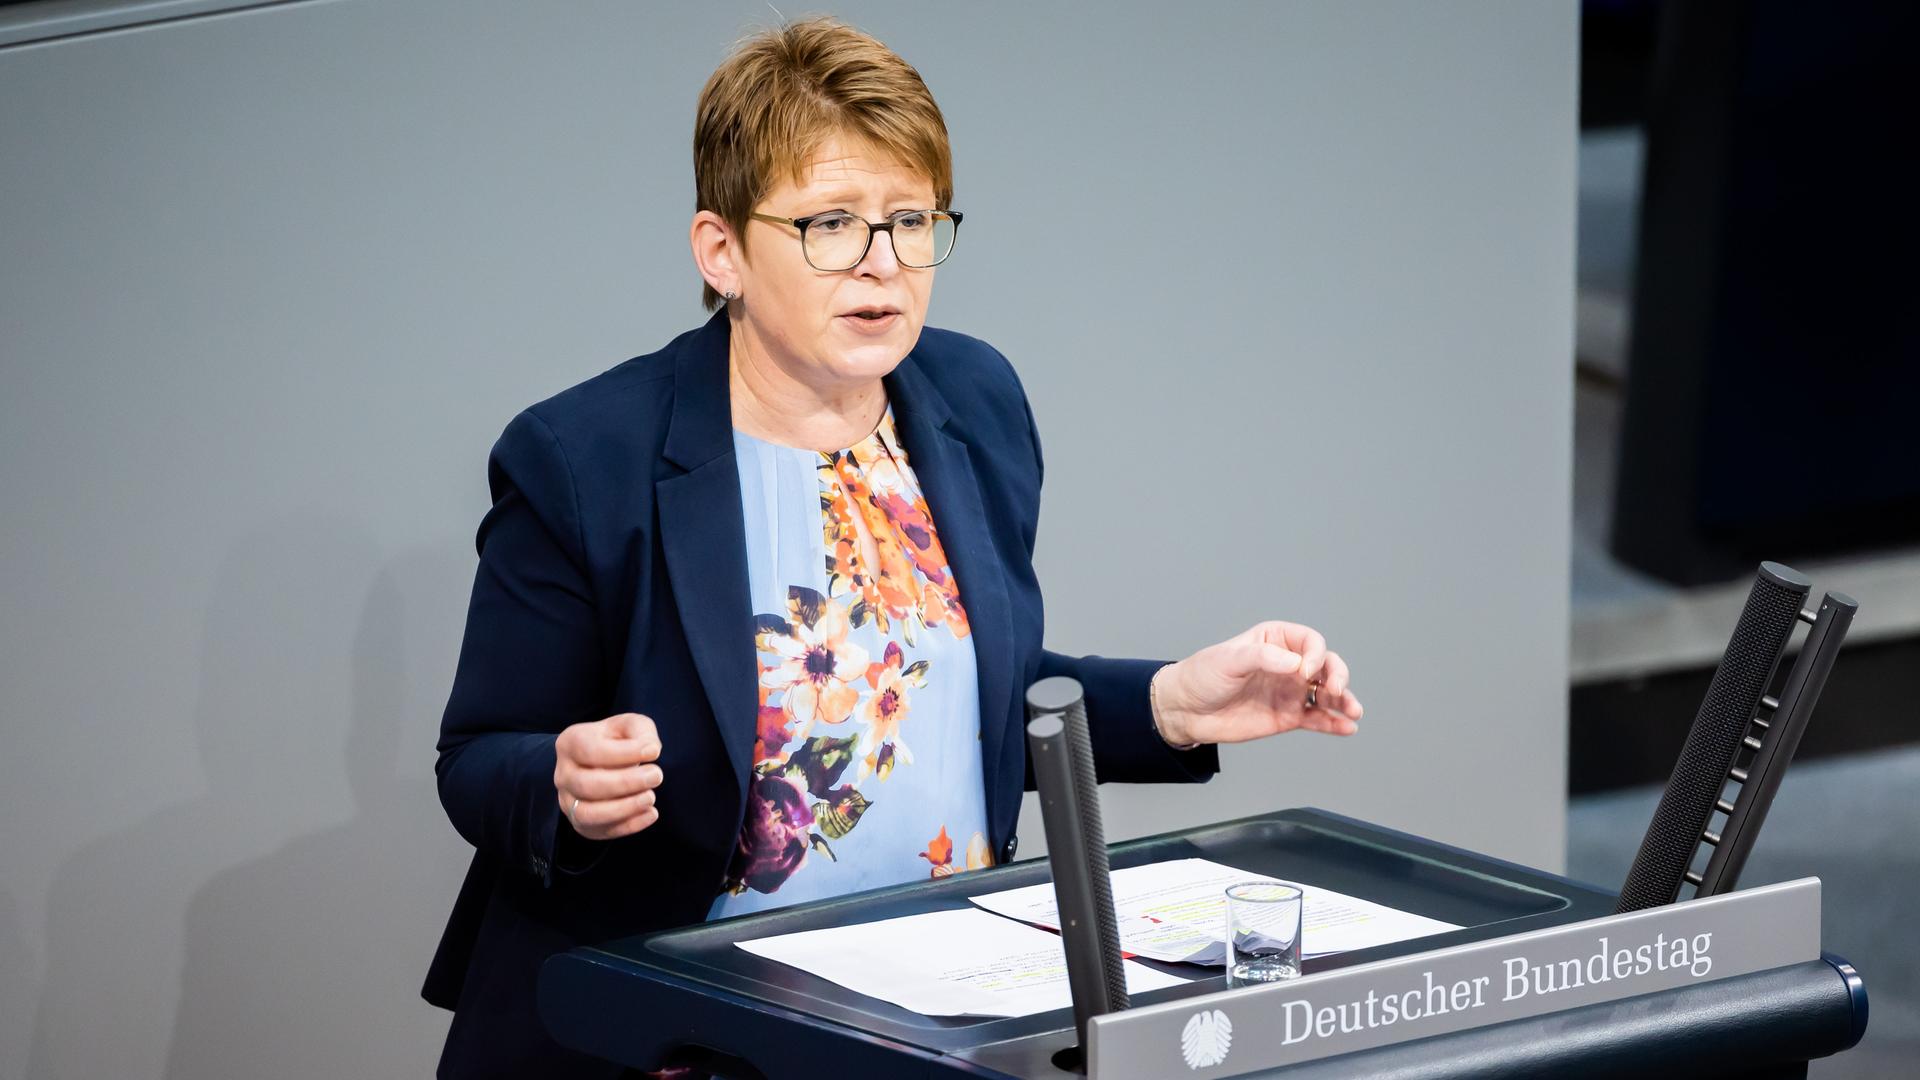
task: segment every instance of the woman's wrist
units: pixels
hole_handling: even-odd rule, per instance
[[[1159,691],[1159,683],[1162,675],[1174,667],[1177,662],[1162,665],[1149,679],[1149,690],[1150,720],[1157,735],[1171,748],[1177,751],[1187,751],[1195,749],[1200,745],[1197,741],[1185,741],[1179,737],[1184,734],[1184,730],[1162,706]]]

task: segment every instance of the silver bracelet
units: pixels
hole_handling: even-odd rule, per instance
[[[1167,663],[1155,671],[1149,681],[1150,722],[1155,732],[1167,746],[1174,750],[1183,752],[1195,749],[1201,744],[1197,743],[1177,744],[1167,739],[1158,722],[1157,693],[1157,679],[1160,673],[1173,664]]]

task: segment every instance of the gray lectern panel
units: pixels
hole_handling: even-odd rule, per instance
[[[1161,1080],[1166,1076],[1226,1077],[1658,992],[1819,960],[1820,882],[1810,878],[1398,957],[1276,983],[1099,1016],[1090,1023],[1090,1080]]]

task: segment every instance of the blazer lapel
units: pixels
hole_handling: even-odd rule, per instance
[[[1010,727],[1014,669],[1012,618],[1003,565],[996,548],[966,443],[945,431],[951,413],[945,401],[909,354],[885,380],[910,465],[920,481],[967,613],[976,657],[986,798],[995,849],[1014,824],[999,807],[1013,803],[998,797],[1000,754]]]
[[[681,352],[676,362],[674,398],[664,457],[687,471],[655,482],[660,538],[675,599],[695,667],[714,714],[743,799],[756,736],[757,672],[740,488],[733,445],[728,378],[729,327],[724,310],[714,316]]]

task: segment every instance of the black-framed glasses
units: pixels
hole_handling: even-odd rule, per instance
[[[824,272],[849,271],[865,259],[875,232],[889,232],[895,257],[904,267],[929,268],[941,264],[951,253],[963,214],[957,211],[903,210],[890,215],[884,223],[872,223],[857,215],[837,210],[799,218],[788,218],[754,212],[750,217],[771,223],[788,225],[798,230],[805,259],[814,269]]]

